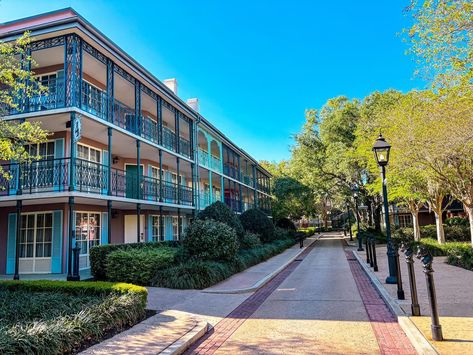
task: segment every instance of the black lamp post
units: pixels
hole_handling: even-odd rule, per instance
[[[357,225],[357,231],[358,247],[357,251],[362,251],[364,250],[362,246],[362,238],[360,232],[360,223],[359,219],[358,202],[358,197],[357,188],[354,188],[353,191],[354,191],[355,209],[355,213]]]
[[[389,155],[391,146],[385,140],[381,133],[380,133],[373,147],[373,150],[377,164],[380,166],[382,175],[382,185],[384,209],[385,220],[387,240],[387,253],[388,259],[389,275],[386,279],[386,283],[391,284],[397,284],[397,268],[394,247],[391,238],[388,204],[386,180],[386,167],[389,161]]]
[[[352,233],[351,228],[351,224],[350,211],[349,206],[350,208],[348,201],[346,204],[347,212],[348,222],[348,226],[350,237],[350,241],[353,241]]]

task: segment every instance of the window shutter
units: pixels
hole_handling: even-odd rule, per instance
[[[62,263],[63,241],[63,210],[58,210],[53,212],[53,220],[52,243],[51,266],[51,273],[62,273]]]
[[[153,218],[151,214],[150,216],[148,213],[147,218],[147,241],[152,241],[152,222]]]
[[[108,217],[108,212],[103,212],[102,215],[102,220],[101,222],[102,226],[101,239],[100,244],[103,245],[107,245],[108,243],[108,221],[109,215]]]
[[[16,242],[16,229],[17,217],[16,213],[10,213],[8,216],[8,222],[7,245],[7,257],[6,274],[14,274],[15,268],[15,264]]]

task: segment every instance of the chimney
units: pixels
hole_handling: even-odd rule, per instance
[[[199,112],[199,99],[197,98],[189,98],[191,99],[187,99],[187,103],[194,111]]]
[[[178,87],[177,89],[178,84],[177,83],[177,79],[173,78],[169,79],[165,79],[163,82],[176,96]]]

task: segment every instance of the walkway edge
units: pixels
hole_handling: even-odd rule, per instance
[[[188,349],[208,332],[210,328],[210,324],[207,322],[202,320],[197,323],[193,329],[188,332],[160,353],[164,355],[179,355],[183,353]]]
[[[374,273],[367,265],[366,263],[360,255],[354,251],[352,251],[356,259],[370,279],[391,311],[395,314],[398,320],[398,323],[405,333],[418,353],[422,355],[435,355],[439,353],[436,350],[412,321],[409,316],[405,313],[396,301],[387,291],[383,286]]]
[[[236,289],[218,290],[212,290],[206,289],[202,290],[203,293],[222,294],[237,294],[253,292],[261,288],[270,281],[279,273],[300,256],[300,254],[317,241],[319,240],[322,235],[321,233],[313,239],[310,244],[309,244],[303,248],[301,248],[299,252],[278,268],[274,271],[267,275],[262,279],[249,288]]]

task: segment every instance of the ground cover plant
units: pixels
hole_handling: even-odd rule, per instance
[[[93,343],[101,340],[107,333],[120,331],[141,321],[145,316],[145,310],[147,295],[147,290],[142,287],[123,283],[117,284],[102,282],[29,281],[0,281],[0,350],[1,354],[59,354],[76,352]]]

